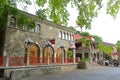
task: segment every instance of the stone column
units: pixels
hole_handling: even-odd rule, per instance
[[[43,61],[43,56],[42,58],[43,54],[42,51],[43,53],[43,49],[40,48],[40,63],[44,62]]]
[[[54,54],[54,63],[56,63],[56,51]]]
[[[29,66],[30,62],[30,55],[29,57],[30,51],[29,52],[29,47],[28,45],[27,57],[27,66]]]
[[[82,52],[82,58],[86,58],[85,57],[84,53],[86,52]]]
[[[6,56],[5,60],[6,58],[5,62],[5,66],[8,67],[9,65],[9,56]],[[4,57],[4,56],[3,55],[3,57]]]
[[[92,62],[92,54],[93,53],[89,52],[89,57],[91,64]]]
[[[48,51],[47,63],[48,66],[50,63],[50,62],[49,59],[50,61],[49,55],[50,57],[50,53]]]
[[[73,62],[75,65],[76,59],[75,47],[73,50]]]

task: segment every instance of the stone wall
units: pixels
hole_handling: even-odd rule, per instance
[[[42,35],[41,34],[28,31],[20,29],[20,28],[7,27],[6,30],[5,42],[4,53],[5,57],[7,54],[8,56],[13,55],[11,56],[16,55],[24,55],[25,53],[25,41],[27,38],[31,38],[29,39],[33,40],[34,43],[37,43],[40,48],[41,51],[39,52],[43,53],[43,48],[45,47],[45,43],[49,40],[47,39],[51,39],[54,38],[55,40],[55,44],[52,45],[53,49],[54,48],[56,54],[58,48],[63,45],[65,45],[65,50],[68,51],[66,50],[70,47],[69,42],[69,40],[61,39],[59,37],[59,33],[61,30],[61,29],[50,26],[49,25],[41,24],[42,28],[41,26]],[[42,38],[40,37],[42,36]]]
[[[4,76],[12,80],[16,80],[22,78],[35,75],[50,74],[61,73],[62,72],[75,70],[77,65],[78,64],[70,64],[66,65],[57,65],[45,66],[31,67],[21,67],[17,68],[19,67],[15,68],[16,67],[7,68],[5,69]]]

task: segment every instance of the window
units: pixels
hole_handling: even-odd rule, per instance
[[[72,35],[72,41],[74,41],[74,35]]]
[[[64,31],[64,38],[62,39],[66,39],[66,33]]]
[[[36,33],[40,33],[41,29],[41,28],[40,24],[37,24],[35,30]]]
[[[23,26],[24,31],[25,30],[29,30],[28,26]]]
[[[59,38],[62,38],[62,32],[60,30],[59,34]]]
[[[67,32],[67,40],[69,40],[69,34]]]
[[[35,32],[35,28],[30,28],[29,31],[34,32]],[[35,23],[32,24],[35,26]]]
[[[10,21],[10,22],[9,26],[12,27],[16,27],[16,20],[14,16],[11,16]]]
[[[65,36],[63,31],[62,38],[63,39],[64,39],[64,35]]]

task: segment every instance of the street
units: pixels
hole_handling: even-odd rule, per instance
[[[101,67],[103,68],[88,69],[78,69],[74,71],[67,72],[54,74],[40,75],[36,75],[28,77],[27,77],[21,80],[120,80],[120,67]]]

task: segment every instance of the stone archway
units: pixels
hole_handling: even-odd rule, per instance
[[[61,47],[57,49],[56,60],[57,63],[60,63],[65,62],[65,55],[66,57],[65,53],[65,49]],[[62,60],[63,58],[63,62]]]
[[[58,48],[57,50],[56,59],[57,64],[58,63],[62,63],[62,48]]]
[[[44,50],[43,51],[43,63],[49,63],[47,64],[51,63],[54,63],[54,50],[52,46],[50,44],[49,46],[45,46]]]
[[[31,43],[29,46],[29,50],[28,48],[29,52],[29,56],[30,62],[29,60],[30,64],[34,64],[39,62],[40,61],[39,57],[40,59],[40,49],[38,45],[34,43]]]

